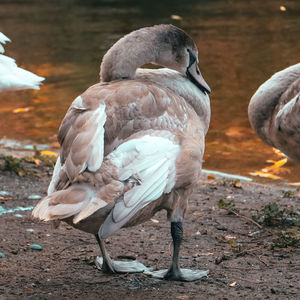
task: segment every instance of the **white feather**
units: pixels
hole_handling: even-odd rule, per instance
[[[45,78],[38,76],[31,72],[18,67],[14,59],[11,58],[2,54],[0,54],[0,92],[7,90],[12,91],[16,90],[29,89],[34,89],[38,90],[41,83]],[[4,44],[11,40],[4,35],[4,34],[0,32],[0,53],[5,53],[4,52],[4,49],[1,43]]]
[[[100,230],[102,237],[107,237],[127,223],[136,212],[157,199],[165,192],[170,192],[175,185],[176,169],[176,159],[180,149],[179,145],[171,140],[157,136],[146,135],[140,138],[130,140],[124,143],[108,156],[111,161],[118,169],[119,179],[123,180],[139,178],[140,184],[135,185],[134,187],[125,193],[123,199],[117,202],[111,214],[102,225]]]

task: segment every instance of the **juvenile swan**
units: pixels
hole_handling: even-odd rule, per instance
[[[14,59],[11,58],[2,54],[1,53],[5,52],[2,44],[6,44],[6,42],[12,41],[2,33],[0,31],[0,88],[0,92],[5,91],[11,91],[27,89],[34,89],[39,90],[39,86],[45,78],[38,76],[31,72],[18,67]]]
[[[209,87],[202,77],[198,67],[198,50],[192,39],[182,30],[172,25],[159,25],[134,31],[122,38],[105,54],[101,66],[101,82],[91,87],[74,100],[61,125],[58,136],[61,148],[47,196],[38,203],[33,212],[33,216],[42,220],[63,220],[75,227],[95,235],[100,247],[103,257],[98,261],[105,272],[144,272],[157,278],[187,281],[196,280],[208,274],[208,271],[180,269],[178,264],[179,250],[183,234],[182,223],[189,199],[199,179],[204,149],[204,139],[209,126],[210,116]],[[102,242],[121,228],[137,225],[148,220],[158,211],[166,209],[171,225],[171,233],[174,247],[172,263],[169,269],[152,272],[140,263],[120,262],[111,260]],[[147,63],[152,63],[167,67],[159,70],[136,69]]]
[[[279,149],[296,162],[300,163],[300,88],[300,63],[299,63],[274,74],[273,76],[260,86],[251,99],[248,108],[248,114],[251,125],[259,137],[266,143]]]

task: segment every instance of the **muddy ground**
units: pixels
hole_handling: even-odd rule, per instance
[[[204,178],[199,184],[198,189],[190,201],[190,209],[186,216],[180,262],[182,267],[195,269],[199,268],[211,270],[209,276],[197,282],[173,282],[154,279],[142,274],[106,275],[97,270],[94,261],[99,252],[94,236],[79,231],[63,224],[57,229],[52,228],[51,224],[39,222],[31,218],[31,211],[20,211],[0,215],[0,251],[6,256],[0,259],[0,299],[162,299],[260,299],[300,299],[300,255],[299,248],[278,243],[278,236],[285,228],[264,226],[263,229],[248,219],[269,202],[276,202],[281,209],[286,208],[292,209],[299,208],[300,197],[288,192],[283,192],[281,187],[251,183],[234,183],[229,181]],[[113,258],[120,256],[132,256],[149,266],[159,269],[168,267],[171,257],[171,239],[165,213],[160,211],[153,220],[133,228],[120,230],[115,236],[105,242]],[[28,196],[37,194],[44,196],[50,179],[51,168],[36,167],[35,175],[19,176],[11,171],[0,171],[0,190],[10,192],[12,196],[1,196],[0,205],[5,209],[34,206],[38,200],[29,200]],[[238,210],[231,214],[228,208],[219,208],[218,203],[222,198],[227,204],[231,199]],[[40,251],[29,249],[31,244],[39,244],[44,248]]]

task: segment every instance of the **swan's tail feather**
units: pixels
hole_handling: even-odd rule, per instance
[[[33,217],[37,218],[44,221],[59,220],[74,216],[73,222],[77,223],[92,214],[97,210],[107,205],[106,202],[99,198],[94,188],[89,185],[83,184],[75,184],[64,190],[58,191],[53,193],[49,195],[44,198],[37,204],[32,213]]]

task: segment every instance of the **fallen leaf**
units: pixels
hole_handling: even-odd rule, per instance
[[[11,200],[15,198],[13,197],[8,197],[0,196],[0,200],[2,200],[6,201],[7,200]]]
[[[210,174],[206,177],[209,179],[215,179],[215,175]]]
[[[272,148],[272,149],[274,152],[275,153],[279,156],[284,157],[286,157],[286,155],[278,149],[276,148]]]
[[[280,10],[282,11],[286,11],[286,7],[284,6],[280,6]]]
[[[200,253],[197,255],[206,256],[210,256],[215,254],[212,252],[202,252],[204,253]]]
[[[179,299],[184,300],[189,299],[189,296],[187,295],[179,295],[181,296],[176,296],[176,299]]]
[[[33,107],[27,107],[23,108],[17,108],[13,110],[13,113],[18,113],[27,112],[33,109]]]
[[[234,183],[233,187],[234,186],[236,188],[242,188],[241,183],[238,182]]]
[[[248,173],[253,176],[257,176],[266,178],[275,179],[279,179],[280,177],[273,174],[260,171],[256,171]]]
[[[33,158],[33,161],[37,166],[40,165],[40,160],[36,159]]]
[[[193,215],[196,216],[200,217],[203,216],[203,213],[199,211],[197,211],[193,212]]]
[[[149,219],[154,223],[159,223],[159,221],[155,219],[151,218],[153,219]]]
[[[58,156],[56,152],[45,150],[39,152],[41,153],[39,154],[44,155],[53,156],[57,157]]]
[[[171,19],[176,20],[182,20],[183,18],[181,16],[177,15],[171,15]]]
[[[226,234],[225,239],[228,240],[236,239],[236,237],[231,235],[227,235]]]
[[[290,182],[292,183],[288,183],[288,185],[296,186],[300,186],[300,182]]]
[[[280,160],[275,162],[274,164],[263,169],[261,170],[264,172],[268,172],[273,170],[274,169],[279,168],[285,164],[286,164],[288,160],[287,158],[284,158]]]

